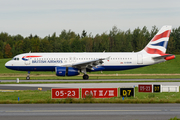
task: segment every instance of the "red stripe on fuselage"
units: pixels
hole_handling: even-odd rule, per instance
[[[161,38],[167,37],[171,36],[170,35],[171,30],[168,30],[160,34],[155,36],[151,41],[152,42],[157,40]]]
[[[23,58],[30,58],[39,57],[43,57],[41,56],[23,56]]]

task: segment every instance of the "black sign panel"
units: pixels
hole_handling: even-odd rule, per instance
[[[129,97],[133,96],[134,98],[134,88],[120,88],[120,96],[123,97]]]
[[[153,85],[153,92],[160,92],[161,90],[161,85]]]

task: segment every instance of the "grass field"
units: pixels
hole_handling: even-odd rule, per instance
[[[173,60],[168,61],[161,63],[145,67],[130,70],[120,71],[103,71],[102,74],[99,70],[99,72],[94,72],[88,73],[90,77],[90,79],[124,79],[128,78],[132,79],[136,78],[137,79],[145,78],[149,79],[156,78],[180,78],[180,55],[176,55],[176,58]],[[0,80],[5,79],[3,80],[10,79],[16,79],[17,77],[21,79],[25,79],[27,72],[25,71],[18,71],[10,70],[5,67],[5,63],[11,59],[0,59]],[[60,77],[55,75],[55,72],[31,72],[31,79],[82,79],[82,73],[80,76],[66,77]],[[112,74],[109,76],[107,76],[107,74]],[[126,75],[127,74],[129,75]],[[167,75],[164,75],[165,74]]]
[[[73,99],[69,98],[65,99],[51,99],[51,92],[50,90],[46,91],[39,91],[35,90],[35,91],[28,90],[24,91],[6,92],[0,92],[0,104],[5,103],[27,103],[180,103],[180,92],[175,93],[140,93],[139,94],[138,89],[136,86],[135,91],[135,97],[125,98],[123,101],[121,97],[106,99],[95,99],[90,97],[83,99]],[[18,101],[18,96],[20,99],[20,101]]]

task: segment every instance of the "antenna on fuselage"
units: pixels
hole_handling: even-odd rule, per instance
[[[105,50],[102,52],[105,53]]]

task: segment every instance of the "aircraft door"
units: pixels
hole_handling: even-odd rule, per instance
[[[73,62],[72,61],[72,57],[69,57],[69,63]]]
[[[142,54],[138,54],[137,57],[137,64],[143,64],[143,55]]]
[[[76,61],[76,57],[73,57],[73,61],[75,64]]]
[[[25,65],[30,65],[30,60],[29,58],[26,62],[25,60]]]

